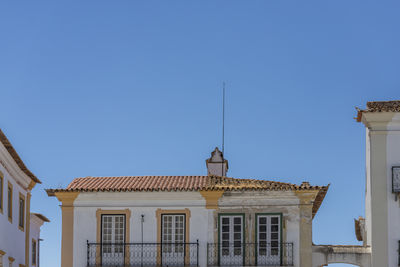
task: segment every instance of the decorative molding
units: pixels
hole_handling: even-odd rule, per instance
[[[56,192],[55,195],[60,202],[62,202],[62,207],[73,207],[73,203],[78,196],[79,194],[79,192]]]
[[[218,201],[222,196],[224,192],[224,190],[211,191],[201,190],[200,193],[206,201],[206,209],[217,209],[218,207]]]

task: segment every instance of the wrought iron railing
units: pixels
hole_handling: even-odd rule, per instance
[[[210,266],[293,266],[293,243],[282,243],[274,242],[268,243],[264,242],[256,243],[248,243],[237,242],[233,243],[209,243],[207,246],[207,265]]]
[[[198,266],[199,244],[198,242],[194,243],[91,243],[87,242],[87,267],[135,267],[174,266],[189,266],[193,267]]]

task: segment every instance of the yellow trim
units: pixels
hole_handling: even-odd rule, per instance
[[[62,214],[62,228],[61,261],[61,267],[73,267],[73,236],[74,230],[73,232],[74,224],[74,208],[73,204],[75,200],[79,194],[79,192],[58,192],[54,194],[62,204],[61,206]]]
[[[3,203],[4,187],[4,176],[2,172],[0,170],[0,183],[1,187],[0,198],[0,214],[3,214],[4,207],[3,205],[4,201]]]
[[[125,215],[125,243],[129,243],[130,237],[130,221],[131,213],[130,209],[118,210],[107,210],[97,209],[96,213],[97,225],[97,234],[96,232],[97,243],[101,243],[101,216],[104,215]],[[125,251],[125,264],[129,264],[130,260],[130,255],[129,251]],[[100,255],[100,248],[99,245],[96,249],[96,255]],[[100,264],[100,258],[102,257],[96,257],[96,264]]]
[[[37,256],[37,242],[33,237],[32,239],[32,250],[33,248],[34,247],[35,247],[35,262],[33,262],[33,254],[31,250],[31,264],[34,266],[36,266],[37,258],[38,254]],[[33,246],[34,244],[35,246]]]
[[[14,262],[15,260],[15,258],[14,258],[10,256],[11,257],[8,257],[9,262]]]
[[[19,264],[19,267],[25,267],[25,265],[21,264]]]
[[[36,182],[32,180],[31,180],[30,184],[28,186],[28,190],[31,191],[36,184]]]
[[[23,233],[24,232],[25,224],[25,220],[26,216],[25,213],[25,209],[23,213],[22,224],[22,228],[20,225],[20,219],[21,221],[20,215],[21,215],[20,211],[21,207],[20,205],[20,201],[22,198],[24,205],[23,203],[24,207],[22,208],[26,209],[26,205],[25,196],[20,192],[19,191],[18,208],[19,206],[18,213],[18,225],[19,231],[20,229]]]
[[[29,266],[29,246],[30,228],[30,206],[31,194],[29,191],[27,194],[27,198],[25,202],[25,210],[26,208],[25,217],[25,225],[26,223],[25,230],[26,228],[25,235],[25,265],[28,266]]]
[[[12,223],[13,207],[13,186],[8,180],[7,195],[7,216],[10,223]],[[9,196],[9,189],[11,189],[11,205],[9,202],[10,197]]]
[[[0,256],[2,256],[6,254],[6,252],[2,250],[0,250]]]
[[[156,210],[157,226],[157,242],[159,245],[162,241],[161,232],[162,234],[162,227],[161,216],[164,214],[185,214],[185,242],[188,243],[190,242],[190,222],[191,212],[188,208],[181,210],[164,210],[160,208]],[[157,264],[161,266],[161,251],[160,246],[157,246]],[[190,253],[186,253],[185,256],[185,265],[189,265],[190,261]],[[189,251],[189,246],[187,246],[185,251]]]
[[[218,207],[218,201],[222,196],[224,192],[223,190],[210,191],[202,190],[200,193],[206,201],[206,209],[217,209]]]

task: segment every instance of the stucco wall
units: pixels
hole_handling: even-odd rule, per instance
[[[201,267],[207,265],[207,242],[217,242],[217,213],[242,212],[246,213],[247,242],[254,242],[255,213],[283,213],[284,237],[283,242],[292,242],[294,246],[294,258],[295,266],[299,266],[299,238],[300,234],[299,223],[299,200],[293,192],[271,191],[265,192],[225,192],[219,201],[219,206],[217,210],[205,208],[206,201],[199,192],[106,192],[80,193],[74,203],[74,228],[73,235],[74,267],[86,267],[86,242],[96,242],[97,234],[97,220],[96,213],[97,209],[108,210],[122,210],[129,209],[131,214],[129,224],[131,226],[129,236],[130,242],[141,242],[141,215],[144,215],[143,236],[143,242],[157,242],[157,220],[156,213],[157,209],[170,210],[180,210],[189,209],[191,214],[190,219],[190,228],[189,241],[195,243],[198,239],[200,244],[199,255],[199,263]]]
[[[387,193],[388,227],[388,260],[389,266],[398,266],[398,243],[400,239],[400,200],[395,201],[395,195],[391,193],[392,189],[392,166],[400,166],[400,114],[396,114],[393,118],[391,123],[388,124],[387,145],[387,154],[386,158],[387,162],[386,168],[387,168]]]
[[[13,257],[15,260],[13,264],[17,266],[20,264],[25,264],[25,234],[26,228],[23,232],[18,228],[19,214],[19,193],[21,193],[26,197],[26,191],[19,185],[16,182],[10,175],[6,169],[0,164],[0,171],[4,174],[3,203],[3,213],[0,213],[0,250],[2,250],[6,253],[3,257],[3,265],[8,267],[8,257]],[[13,206],[12,211],[12,224],[8,219],[8,182],[12,183],[13,189],[12,202]]]

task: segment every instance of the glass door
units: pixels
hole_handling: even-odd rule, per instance
[[[257,265],[280,265],[281,259],[281,219],[280,215],[258,215],[257,218]]]
[[[220,265],[236,265],[241,266],[243,263],[243,215],[221,215],[220,218],[220,244],[219,253]]]
[[[124,264],[124,253],[125,231],[125,215],[102,215],[102,242],[101,246],[102,254],[102,265],[114,265],[118,266]]]
[[[184,266],[185,248],[184,244],[185,242],[185,215],[166,215],[162,215],[162,266]]]

